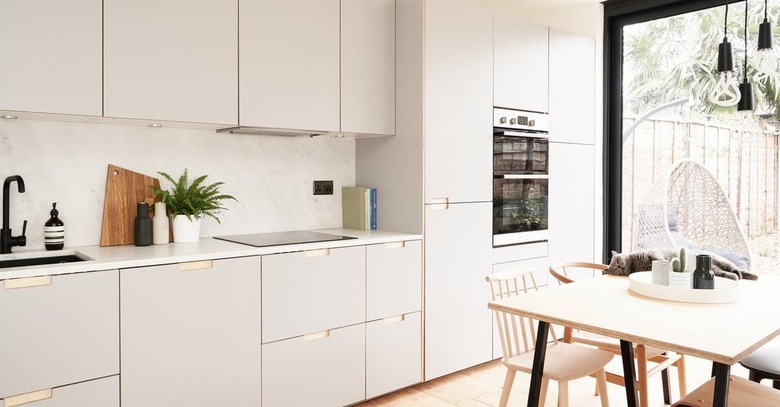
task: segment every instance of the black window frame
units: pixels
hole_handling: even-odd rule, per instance
[[[725,0],[608,0],[602,2],[604,9],[604,90],[604,144],[603,181],[604,195],[603,224],[604,228],[603,261],[608,262],[611,257],[611,250],[621,252],[622,232],[622,103],[622,85],[623,43],[622,33],[625,26],[725,5]],[[729,5],[740,3],[745,0],[729,1]]]

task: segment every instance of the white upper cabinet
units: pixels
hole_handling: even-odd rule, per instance
[[[557,30],[550,29],[550,137],[552,141],[591,144],[595,143],[595,43],[593,39]]]
[[[100,116],[102,112],[102,9],[101,0],[76,0],[68,1],[46,0],[35,1],[19,0],[2,0],[0,4],[0,92],[0,110],[40,112]]]
[[[140,0],[134,1],[104,0],[104,39],[104,97],[106,117],[133,118],[203,123],[232,124],[237,123],[237,0]]]
[[[348,133],[395,134],[395,0],[341,0],[341,131]]]
[[[544,112],[548,112],[548,41],[548,27],[532,23],[510,14],[501,13],[496,10],[494,18],[494,106]]]
[[[436,203],[437,199],[446,198],[451,202],[467,202],[488,201],[492,200],[492,129],[493,85],[493,13],[491,9],[475,2],[464,0],[427,0],[425,12],[425,135],[425,203]]]
[[[340,52],[340,0],[240,0],[239,31],[239,121],[242,126],[248,126],[325,131],[340,131]]]

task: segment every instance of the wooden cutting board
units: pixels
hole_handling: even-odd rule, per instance
[[[158,179],[122,168],[109,163],[107,172],[105,197],[101,233],[100,246],[109,246],[134,244],[134,224],[138,203],[145,202],[152,208],[155,201],[154,194],[149,185],[153,185],[159,188],[160,184]]]

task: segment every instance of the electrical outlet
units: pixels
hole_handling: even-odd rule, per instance
[[[333,195],[333,181],[327,180],[328,181],[318,180],[314,180],[313,183],[313,195]]]

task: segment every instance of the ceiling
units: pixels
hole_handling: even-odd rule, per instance
[[[531,18],[552,13],[559,10],[575,6],[600,3],[604,0],[497,0],[501,3],[509,4],[511,8],[518,10],[527,17]]]

